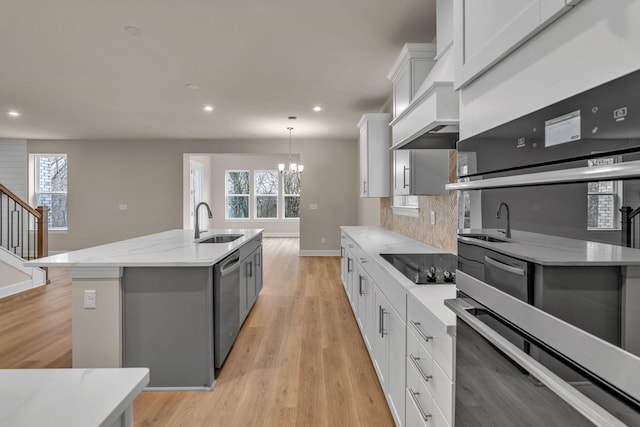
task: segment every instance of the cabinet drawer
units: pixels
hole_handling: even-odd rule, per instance
[[[430,311],[414,299],[415,298],[408,298],[407,319],[407,324],[410,330],[415,333],[421,343],[432,356],[435,362],[439,365],[450,380],[453,380],[453,338],[447,334],[445,325],[440,322]]]
[[[419,375],[411,363],[407,369],[406,410],[406,425],[409,427],[418,426],[441,427],[447,427],[450,425],[439,409],[426,387],[419,378]],[[427,418],[426,423],[423,415],[423,413]]]
[[[451,424],[453,417],[453,404],[454,385],[449,379],[439,366],[433,360],[424,347],[419,342],[419,338],[410,330],[407,335],[407,365],[413,366],[413,370],[407,369],[407,375],[417,372],[433,399],[439,407],[448,423]]]

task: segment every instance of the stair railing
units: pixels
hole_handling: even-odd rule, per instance
[[[0,246],[24,259],[42,258],[48,256],[48,207],[40,206],[34,209],[8,189],[0,183]]]

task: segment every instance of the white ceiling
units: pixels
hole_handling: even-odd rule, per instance
[[[391,83],[386,77],[405,42],[432,42],[435,37],[435,0],[57,0],[0,0],[0,138],[37,139],[287,138],[288,115],[298,116],[293,132],[294,138],[356,138],[356,124],[363,112],[378,112],[391,95]],[[138,27],[142,33],[133,36],[124,29],[128,26]],[[5,112],[16,108],[23,115],[12,119]],[[216,109],[206,114],[201,107],[210,102]],[[318,103],[324,109],[317,114],[310,108]],[[188,83],[197,84],[198,90],[186,89]]]

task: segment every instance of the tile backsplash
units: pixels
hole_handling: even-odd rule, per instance
[[[394,214],[392,210],[393,197],[381,198],[381,226],[436,247],[451,253],[457,254],[457,191],[450,191],[449,194],[434,196],[419,196],[419,217],[412,217]],[[449,182],[453,182],[457,179],[456,158],[456,151],[452,150],[450,154],[449,171]],[[435,225],[430,225],[431,211],[435,211]]]

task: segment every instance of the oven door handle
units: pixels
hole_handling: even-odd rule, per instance
[[[468,311],[477,308],[462,298],[445,300],[445,305],[474,330],[495,346],[559,396],[563,400],[597,425],[618,426],[626,425],[616,418],[597,404],[579,392],[566,382],[517,347],[473,315]]]
[[[506,264],[496,260],[488,256],[484,257],[485,262],[499,269],[507,272],[513,274],[521,276],[525,276],[525,270],[515,267]]]

